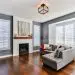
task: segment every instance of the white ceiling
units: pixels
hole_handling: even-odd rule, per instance
[[[28,19],[40,22],[44,22],[48,20],[50,20],[57,17],[70,13],[75,11],[75,0],[48,0],[49,4],[49,13],[48,13],[44,15],[39,14],[36,7],[35,6],[41,1],[39,0],[0,0],[0,13],[11,14],[9,15],[14,15],[25,18],[26,19]]]

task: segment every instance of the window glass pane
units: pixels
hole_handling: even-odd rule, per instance
[[[55,34],[56,30],[56,26],[52,24],[52,26],[50,23],[49,28],[49,44],[55,44],[56,39],[55,41],[56,37],[56,32]]]
[[[40,26],[36,25],[34,25],[34,46],[40,46]]]
[[[10,48],[10,20],[6,20],[0,19],[0,50],[9,50]]]
[[[62,23],[62,25],[57,25],[56,28],[56,44],[62,44],[67,45],[73,47],[74,45],[74,33],[75,29],[74,28],[74,24],[72,23],[67,24],[66,22],[66,24]]]
[[[74,32],[73,28],[74,30],[74,25],[72,24],[67,24],[69,25],[65,25],[65,44],[68,45],[73,46],[73,42]]]
[[[63,44],[64,42],[63,43],[64,38],[63,40],[64,33],[63,30],[63,26],[56,26],[56,44]]]

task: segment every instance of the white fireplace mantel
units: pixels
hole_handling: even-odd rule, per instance
[[[13,56],[18,56],[19,54],[19,44],[24,43],[29,43],[29,53],[32,53],[33,52],[32,39],[14,39],[13,46]]]

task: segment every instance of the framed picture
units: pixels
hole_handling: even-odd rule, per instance
[[[22,21],[18,21],[17,24],[18,22],[18,36],[26,36],[30,35],[30,23]]]

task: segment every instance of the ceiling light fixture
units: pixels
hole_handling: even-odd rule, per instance
[[[49,12],[49,7],[47,5],[47,0],[44,0],[44,2],[42,2],[38,8],[38,13],[43,14],[45,14]]]

